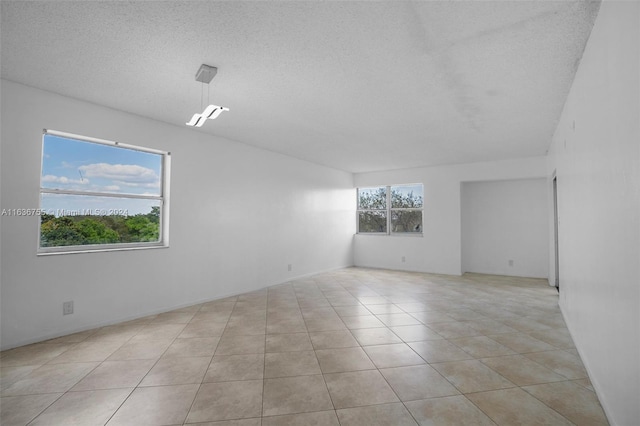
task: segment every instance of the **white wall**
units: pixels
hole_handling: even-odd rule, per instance
[[[462,184],[462,272],[471,272],[512,276],[548,278],[548,259],[549,259],[547,207],[547,183],[545,178],[482,182],[466,182]]]
[[[354,260],[357,266],[374,267],[413,271],[460,275],[462,271],[461,240],[461,182],[539,178],[544,177],[546,172],[546,161],[544,157],[531,158],[480,163],[420,168],[383,172],[356,174],[354,180],[357,187],[411,183],[422,183],[424,187],[423,237],[403,236],[355,235]],[[405,262],[400,261],[404,255]]]
[[[570,331],[610,422],[615,425],[637,425],[640,414],[638,396],[640,392],[640,173],[640,55],[640,3],[603,1],[568,98],[549,153],[549,180],[555,170],[558,179],[559,215],[560,305]],[[553,266],[553,250],[549,262]]]
[[[354,206],[353,175],[207,135],[196,131],[124,113],[2,80],[2,118],[1,208],[38,208],[42,128],[51,129],[165,150],[172,152],[170,249],[161,249],[47,256],[36,257],[38,217],[4,217],[2,221],[1,296],[1,344],[3,349],[117,321],[260,288],[311,273],[353,265]],[[62,302],[74,299],[76,312],[62,317]],[[293,264],[293,271],[288,273],[287,264]]]

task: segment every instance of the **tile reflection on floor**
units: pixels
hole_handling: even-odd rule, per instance
[[[469,274],[459,277],[358,268],[349,268],[325,273],[260,290],[2,352],[0,356],[0,422],[3,426],[48,425],[167,425],[212,424],[244,426],[275,425],[509,425],[513,424],[606,425],[607,421],[559,311],[557,292],[543,280]]]

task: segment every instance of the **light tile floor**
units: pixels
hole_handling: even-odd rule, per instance
[[[457,277],[357,268],[348,268],[232,297],[2,352],[0,356],[0,425],[174,425],[193,424],[214,426],[359,425],[604,425],[608,424],[561,316],[556,291],[541,280],[467,274]]]

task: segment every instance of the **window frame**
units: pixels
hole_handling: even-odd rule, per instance
[[[356,235],[372,235],[395,236],[411,236],[422,237],[424,228],[424,184],[420,183],[408,183],[404,184],[369,186],[357,187],[356,190]],[[422,193],[423,203],[421,208],[404,208],[392,207],[391,192],[391,188],[399,187],[415,186],[419,184],[422,188]],[[395,211],[420,211],[421,213],[422,224],[420,232],[395,232],[392,228],[392,213]],[[362,189],[371,189],[374,188],[385,188],[386,200],[386,209],[360,209],[359,200],[359,191]],[[360,232],[360,212],[386,212],[386,232]]]
[[[118,142],[48,129],[43,129],[40,174],[39,199],[38,203],[39,211],[44,212],[42,205],[42,194],[87,196],[109,198],[148,200],[158,201],[160,205],[159,230],[159,241],[143,242],[94,244],[47,247],[41,247],[41,220],[38,215],[37,250],[37,256],[48,255],[83,253],[164,248],[169,248],[169,189],[171,156],[170,152]],[[44,188],[43,183],[44,151],[45,139],[47,135],[55,136],[83,142],[99,144],[119,148],[160,155],[161,159],[161,167],[160,190],[158,195],[132,194],[123,193],[87,191],[72,189]]]

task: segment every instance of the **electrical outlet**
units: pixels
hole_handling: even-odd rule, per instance
[[[406,260],[405,256],[402,256],[401,261],[404,263]]]
[[[288,271],[292,271],[292,264],[288,264]]]
[[[510,267],[513,267],[514,266],[514,262],[513,260],[509,260],[508,263]]]
[[[63,303],[63,315],[67,315],[75,313],[74,312],[74,302],[72,301],[68,301]]]

